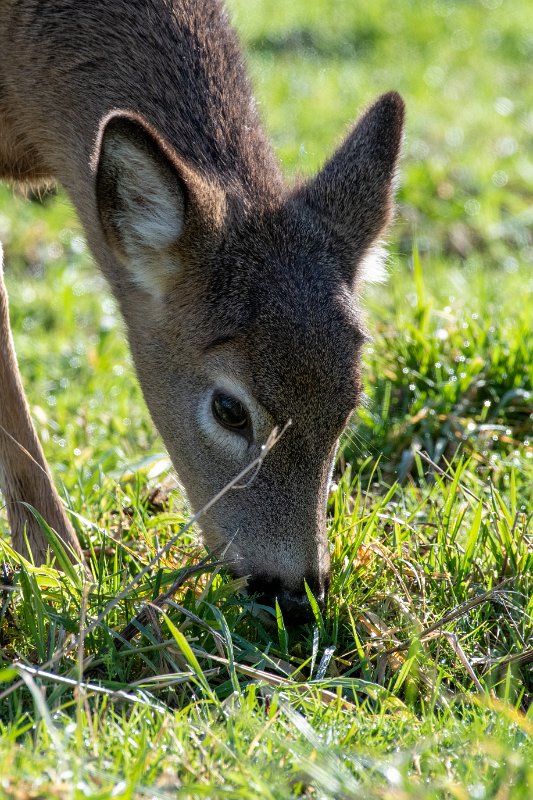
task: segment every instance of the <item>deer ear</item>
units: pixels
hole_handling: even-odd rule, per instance
[[[391,92],[382,96],[364,114],[339,148],[317,176],[299,191],[307,203],[328,219],[348,249],[347,281],[352,282],[359,277],[369,259],[392,216],[395,175],[401,145],[405,104],[398,93]]]
[[[148,293],[160,298],[167,294],[182,271],[184,254],[190,255],[197,241],[205,237],[205,227],[212,233],[221,217],[222,195],[191,167],[183,162],[153,127],[140,117],[122,112],[116,112],[103,123],[96,158],[96,197],[99,216],[106,241],[116,258],[130,273],[136,283]]]
[[[140,119],[118,114],[106,120],[102,126],[96,176],[96,196],[99,215],[105,238],[116,259],[129,270],[136,283],[151,294],[162,295],[166,284],[179,268],[173,248],[183,231],[185,221],[186,189],[156,133],[148,129]]]

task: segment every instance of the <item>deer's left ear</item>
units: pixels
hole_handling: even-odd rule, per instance
[[[395,176],[401,146],[404,115],[404,102],[397,92],[390,92],[380,97],[364,114],[339,148],[314,179],[299,190],[298,196],[328,219],[351,251],[349,272],[345,277],[352,282],[357,278],[359,266],[380,237],[392,217]]]

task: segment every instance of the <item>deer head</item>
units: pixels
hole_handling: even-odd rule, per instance
[[[391,217],[396,166],[402,137],[403,101],[394,91],[381,97],[362,117],[316,177],[302,185],[253,194],[237,180],[221,181],[216,171],[187,163],[144,118],[126,113],[113,113],[102,126],[96,161],[96,199],[103,235],[115,262],[113,281],[128,327],[134,360],[148,406],[195,509],[200,508],[259,453],[273,428],[292,423],[248,485],[228,492],[202,519],[202,532],[209,547],[227,553],[236,574],[249,576],[250,589],[270,603],[277,597],[290,622],[306,617],[305,580],[320,601],[325,596],[330,578],[325,516],[328,488],[339,439],[360,396],[360,362],[365,333],[358,305],[358,286]]]

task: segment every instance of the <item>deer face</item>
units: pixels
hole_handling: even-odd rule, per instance
[[[269,203],[245,202],[241,193],[193,172],[142,121],[121,117],[111,119],[103,133],[97,179],[97,199],[103,231],[125,288],[122,306],[138,375],[150,410],[193,505],[197,511],[259,455],[274,428],[286,431],[255,474],[227,493],[202,516],[201,527],[207,544],[218,552],[225,552],[236,574],[249,577],[249,588],[269,604],[277,597],[289,623],[303,620],[308,613],[304,580],[321,601],[329,584],[329,562],[326,533],[327,492],[338,440],[358,400],[360,350],[364,338],[354,292],[363,262],[391,216],[391,187],[400,139],[402,105],[394,94],[378,101],[314,181]]]

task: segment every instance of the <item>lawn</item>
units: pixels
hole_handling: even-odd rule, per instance
[[[35,568],[17,559],[8,546],[6,511],[0,511],[3,586],[0,596],[0,798],[333,798],[529,800],[533,797],[533,329],[533,27],[528,0],[473,0],[355,4],[346,0],[232,0],[230,7],[245,48],[262,115],[287,175],[310,174],[320,165],[352,120],[380,91],[399,89],[408,107],[396,222],[390,236],[389,281],[366,290],[365,307],[372,339],[365,351],[365,399],[342,443],[330,504],[330,546],[334,578],[327,608],[305,629],[287,630],[279,613],[269,625],[249,613],[252,601],[239,593],[241,585],[203,556],[186,503],[140,396],[114,302],[92,263],[74,214],[63,193],[25,199],[0,186],[0,239],[4,246],[14,336],[30,403],[55,477],[98,578],[98,588],[87,589],[77,569]],[[162,614],[146,604],[173,588]],[[150,560],[182,530],[176,543],[155,566]]]

